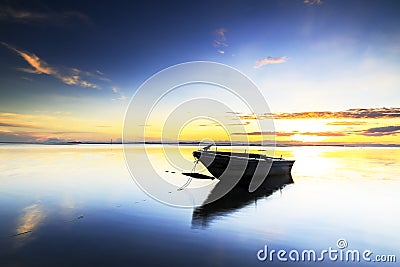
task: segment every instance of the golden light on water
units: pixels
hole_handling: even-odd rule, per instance
[[[44,212],[41,208],[39,204],[33,204],[29,206],[28,206],[23,209],[23,214],[19,217],[18,222],[16,229],[16,234],[18,235],[30,232],[36,229],[39,225],[44,219],[46,217]]]

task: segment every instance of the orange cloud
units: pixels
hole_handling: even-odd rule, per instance
[[[384,107],[382,108],[358,108],[350,109],[343,111],[316,111],[306,112],[284,113],[267,113],[259,115],[251,114],[241,115],[240,116],[238,112],[232,119],[252,120],[269,119],[285,120],[296,119],[363,119],[400,118],[400,108],[393,107],[389,108]],[[365,122],[358,121],[356,122],[344,122],[338,121],[336,122],[330,122],[326,125],[358,125],[365,124]]]
[[[348,126],[363,125],[367,123],[368,122],[362,121],[337,121],[333,122],[330,122],[325,125],[336,126]]]
[[[1,42],[1,44],[13,51],[23,58],[33,69],[25,68],[19,68],[19,70],[27,73],[36,74],[44,74],[52,76],[60,80],[64,83],[68,85],[75,85],[83,87],[88,88],[100,89],[101,87],[94,83],[88,81],[82,77],[82,75],[95,77],[97,75],[86,72],[80,70],[75,68],[67,69],[64,74],[59,68],[52,67],[47,63],[36,55],[32,53],[26,51],[22,51],[6,43]]]
[[[50,75],[54,74],[55,70],[48,66],[48,64],[35,55],[24,51],[21,51],[10,45],[6,43],[2,42],[0,43],[4,45],[4,46],[15,52],[21,56],[24,59],[34,68],[32,69],[20,68],[21,71],[24,71],[29,73],[33,73],[42,74],[42,73]]]
[[[293,113],[264,114],[263,116],[266,118],[283,119],[330,119],[334,118],[339,119],[362,119],[387,118],[400,118],[400,108],[388,108],[384,107],[382,108],[370,108],[366,109],[360,108],[350,109],[343,111],[334,112],[330,111],[301,112]]]
[[[282,56],[280,57],[269,57],[262,59],[257,60],[254,66],[254,68],[260,68],[265,65],[270,64],[277,64],[286,62],[288,58],[287,56]]]

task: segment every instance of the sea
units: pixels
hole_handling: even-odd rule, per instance
[[[196,164],[191,153],[199,147],[192,145],[168,145],[152,144],[146,145],[92,144],[62,145],[0,144],[0,266],[221,266],[398,266],[400,259],[400,147],[360,147],[304,146],[270,148],[252,147],[252,152],[264,153],[295,160],[291,177],[267,177],[265,182],[276,185],[263,187],[251,193],[244,187],[236,187],[216,201],[206,202],[221,182],[214,180],[201,163]],[[193,178],[182,173],[203,173],[202,179]],[[245,149],[237,146],[238,151]]]

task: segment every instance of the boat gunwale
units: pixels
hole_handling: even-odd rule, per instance
[[[211,151],[197,150],[192,153],[199,152],[201,156],[201,154],[212,157],[211,156],[211,154],[213,154],[217,156],[224,157],[239,159],[243,159],[247,161],[253,160],[254,161],[270,161],[295,162],[295,160],[291,160],[282,158],[272,157],[260,154],[250,153],[231,152],[219,151]],[[233,155],[231,154],[237,154],[242,156]],[[251,155],[254,155],[252,158]],[[255,156],[257,156],[257,157],[253,157]],[[247,155],[249,156],[244,156]]]

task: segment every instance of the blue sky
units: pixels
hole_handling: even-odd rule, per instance
[[[283,0],[273,1],[100,1],[0,1],[0,113],[7,113],[56,116],[63,114],[70,117],[58,119],[79,119],[106,124],[118,131],[115,120],[121,121],[130,98],[141,83],[160,70],[179,63],[196,60],[213,61],[229,65],[241,71],[252,79],[264,94],[273,112],[338,111],[356,108],[396,107],[399,103],[400,67],[400,4],[396,1],[324,1]]]

